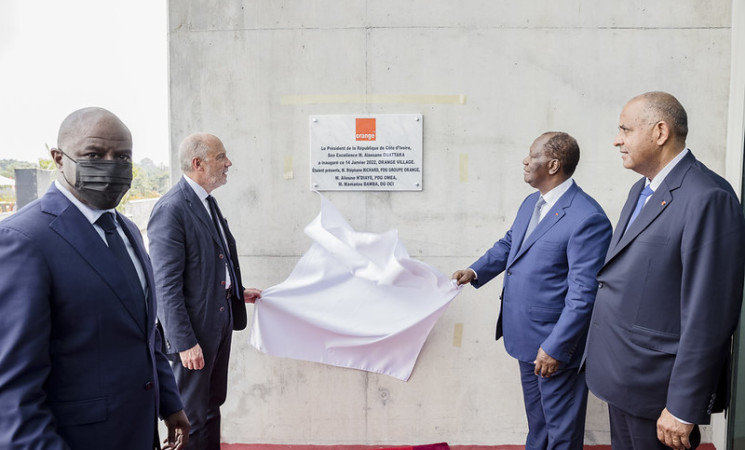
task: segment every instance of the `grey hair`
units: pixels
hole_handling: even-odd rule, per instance
[[[544,145],[548,155],[561,161],[561,166],[565,175],[572,176],[578,164],[580,157],[580,149],[576,139],[567,133],[563,132],[546,132],[541,136],[550,136]]]
[[[674,135],[684,143],[688,132],[687,114],[685,110],[678,100],[672,95],[668,93],[660,91],[655,91],[642,94],[635,98],[645,100],[645,110],[650,121],[657,121],[661,120],[667,122],[671,128]]]
[[[181,164],[181,168],[183,172],[187,173],[192,171],[192,160],[196,157],[202,160],[206,160],[210,148],[206,141],[205,137],[206,135],[202,133],[195,133],[186,137],[181,143],[179,149],[179,159]]]

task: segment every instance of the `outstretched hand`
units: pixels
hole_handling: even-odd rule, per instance
[[[476,278],[474,270],[469,269],[462,269],[456,271],[451,278],[457,281],[457,285],[461,285],[472,282]]]
[[[259,289],[253,288],[245,288],[243,294],[245,303],[255,303],[256,300],[261,298],[261,293],[263,292]]]

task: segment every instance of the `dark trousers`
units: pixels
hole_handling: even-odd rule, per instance
[[[659,441],[657,437],[657,419],[649,419],[632,415],[614,406],[609,404],[609,413],[611,433],[611,442],[613,450],[669,450],[669,448]]]
[[[650,419],[632,415],[612,405],[608,404],[611,432],[611,442],[613,450],[668,450],[671,449],[657,439],[657,419]],[[694,450],[699,445],[701,437],[698,425],[696,425],[690,435],[691,450]]]
[[[524,400],[529,429],[525,446],[526,450],[555,450],[562,449],[581,450],[583,446],[588,390],[585,383],[584,372],[579,374],[576,368],[559,370],[549,378],[543,378],[534,374],[534,363],[519,361]]]
[[[177,353],[169,356],[171,360],[171,364],[184,405],[184,409],[191,425],[187,450],[220,450],[220,426],[221,418],[219,409],[226,399],[227,391],[228,367],[232,336],[232,322],[226,325],[221,337],[217,338],[214,342],[207,341],[199,343],[202,348],[205,364],[204,368],[200,370],[191,370],[184,368]]]

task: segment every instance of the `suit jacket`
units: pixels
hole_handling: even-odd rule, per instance
[[[588,386],[600,398],[633,415],[656,420],[665,406],[677,418],[700,424],[708,423],[715,404],[718,383],[726,378],[731,338],[739,316],[743,285],[745,224],[741,207],[734,192],[727,182],[704,166],[689,152],[670,172],[625,233],[626,226],[645,182],[641,180],[632,187],[622,212],[604,264],[597,277],[600,283],[585,354]]]
[[[497,339],[503,336],[507,353],[521,361],[533,362],[540,346],[548,354],[563,363],[561,367],[576,367],[580,360],[597,288],[596,275],[607,249],[611,236],[611,225],[601,207],[574,183],[548,212],[524,243],[522,241],[540,193],[536,192],[524,199],[510,231],[470,267],[479,275],[472,283],[477,289],[499,274],[505,271],[501,308],[497,326]]]
[[[157,413],[167,416],[183,408],[168,362],[160,350],[161,339],[155,327],[155,297],[152,293],[154,284],[151,266],[137,228],[123,216],[119,218],[143,266],[150,291],[146,320],[141,296],[136,303],[111,251],[77,207],[52,186],[44,196],[0,223],[0,398],[0,448],[93,449],[102,446],[113,449],[152,449]]]
[[[198,343],[203,347],[206,341],[215,342],[221,338],[224,324],[232,318],[234,330],[246,328],[247,316],[244,300],[231,295],[230,299],[226,299],[226,281],[225,258],[231,254],[238,279],[231,281],[242,287],[235,240],[225,220],[222,224],[229,247],[229,253],[222,247],[221,240],[206,208],[183,176],[156,204],[152,212],[148,226],[149,250],[154,263],[157,293],[159,297],[158,316],[164,327],[167,353],[174,353],[190,349]]]

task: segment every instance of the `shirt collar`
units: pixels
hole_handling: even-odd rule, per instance
[[[649,179],[646,180],[645,185],[649,185],[653,191],[657,191],[657,190],[662,183],[666,177],[679,162],[689,153],[689,149],[686,148],[677,155],[650,181]]]
[[[98,220],[103,213],[110,212],[116,215],[115,209],[102,210],[93,208],[84,204],[78,199],[66,188],[57,180],[54,181],[55,186],[60,192],[63,195],[74,205],[75,205],[90,223],[93,224]]]
[[[549,207],[553,207],[553,206],[570,188],[574,183],[572,178],[569,178],[563,182],[542,196],[542,197]]]
[[[189,175],[184,174],[183,177],[185,180],[193,190],[200,200],[205,203],[207,198],[209,194],[204,188],[195,181],[188,176]]]

